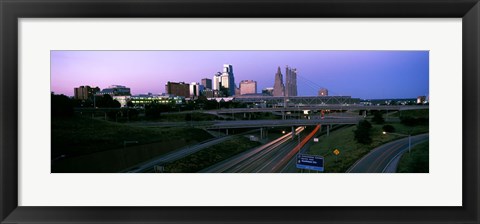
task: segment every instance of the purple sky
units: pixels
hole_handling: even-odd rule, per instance
[[[285,80],[285,65],[297,69],[297,76],[298,95],[303,96],[310,96],[317,95],[318,89],[322,87],[328,89],[330,95],[345,95],[365,99],[394,98],[415,98],[421,95],[428,95],[429,87],[429,51],[424,51],[51,51],[51,92],[73,96],[73,88],[83,85],[97,86],[102,89],[112,85],[124,85],[131,88],[132,94],[140,94],[150,92],[155,94],[164,92],[164,86],[167,81],[199,82],[203,78],[212,78],[215,73],[222,70],[223,64],[232,64],[236,85],[242,80],[256,80],[258,87],[258,92],[267,87],[273,87],[275,74],[279,65]]]

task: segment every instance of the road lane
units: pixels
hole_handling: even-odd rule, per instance
[[[172,162],[197,152],[201,150],[223,142],[232,139],[235,135],[223,136],[225,137],[216,138],[201,142],[195,145],[189,145],[171,152],[151,159],[145,162],[136,165],[121,171],[123,173],[138,173],[145,172],[149,170],[152,170],[155,165],[160,165]],[[243,133],[236,135],[242,135],[254,132],[258,132],[258,130],[254,130]]]
[[[198,172],[211,173],[222,173],[220,172],[232,173],[241,172],[247,169],[253,164],[258,164],[258,160],[260,160],[271,152],[287,142],[291,141],[292,136],[291,132],[281,136],[281,137],[266,144],[255,148],[223,161]],[[303,131],[304,127],[300,127],[295,130],[297,134]]]
[[[347,173],[381,173],[385,171],[392,171],[387,167],[395,161],[402,152],[408,151],[409,145],[409,141],[407,137],[383,145],[376,148],[360,159],[347,170]],[[429,135],[428,133],[426,134],[417,135],[411,137],[411,145],[412,147],[417,144],[428,141]]]

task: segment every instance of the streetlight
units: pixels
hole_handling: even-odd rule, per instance
[[[406,135],[407,134],[396,133],[383,131],[383,133],[384,135],[388,133],[389,134],[391,134],[399,136],[408,136],[409,144],[409,154],[411,151],[411,136],[410,134]]]

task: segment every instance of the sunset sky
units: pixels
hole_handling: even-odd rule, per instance
[[[275,74],[279,65],[285,80],[285,65],[297,69],[297,76],[298,95],[303,96],[316,96],[319,88],[327,88],[330,95],[342,95],[365,99],[400,98],[415,98],[421,95],[429,95],[429,51],[423,51],[51,51],[51,91],[73,97],[73,88],[83,85],[97,86],[102,89],[112,85],[124,85],[131,88],[132,94],[142,94],[150,92],[155,94],[164,93],[166,81],[181,82],[200,82],[202,78],[212,78],[215,73],[222,70],[223,64],[232,64],[237,87],[241,80],[257,80],[258,92],[267,87],[273,87]]]

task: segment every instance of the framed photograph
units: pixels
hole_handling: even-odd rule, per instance
[[[327,1],[165,1],[97,1],[81,0],[39,1],[1,1],[1,31],[2,37],[0,123],[1,178],[0,223],[194,223],[198,222],[219,223],[371,223],[479,223],[478,91],[480,6],[478,1]]]

